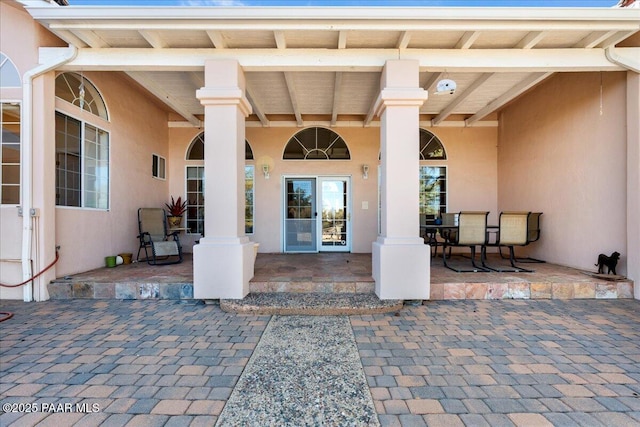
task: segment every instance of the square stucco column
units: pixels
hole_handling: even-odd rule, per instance
[[[251,106],[245,96],[245,81],[243,71],[236,60],[213,60],[205,62],[205,87],[197,91],[196,96],[205,107],[205,154],[205,236],[193,249],[194,271],[194,297],[198,299],[241,299],[249,293],[249,281],[254,275],[254,247],[245,234],[245,119],[251,111]]]
[[[419,110],[427,97],[426,91],[419,87],[419,61],[394,60],[386,63],[381,80],[381,91],[376,104],[376,113],[381,119],[381,234],[372,247],[372,267],[376,293],[380,299],[428,299],[430,292],[430,249],[419,236]]]
[[[627,74],[627,248],[626,252],[627,262],[627,276],[634,281],[634,299],[640,299],[640,220],[640,190],[640,122],[638,118],[640,114],[640,74],[630,71]]]

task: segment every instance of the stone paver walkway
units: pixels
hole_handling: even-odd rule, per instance
[[[628,300],[573,300],[433,301],[421,306],[406,306],[398,313],[350,316],[349,321],[381,426],[640,426],[640,301]],[[0,302],[0,311],[13,311],[14,317],[0,325],[0,426],[103,426],[122,425],[175,426],[215,424],[272,317],[228,314],[217,306],[166,301],[69,300],[42,303]]]

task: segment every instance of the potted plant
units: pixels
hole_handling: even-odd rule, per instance
[[[167,220],[170,228],[179,228],[181,224],[182,220],[182,216],[186,210],[187,201],[182,201],[181,196],[175,201],[173,195],[171,198],[171,203],[165,204],[168,210]]]

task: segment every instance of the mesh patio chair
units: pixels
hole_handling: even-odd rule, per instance
[[[139,239],[140,245],[138,250],[137,259],[140,260],[140,252],[144,248],[147,263],[151,265],[159,265],[174,264],[182,262],[183,258],[182,250],[177,231],[171,233],[167,233],[167,223],[165,209],[157,208],[138,208]]]
[[[536,241],[539,240],[541,232],[540,221],[540,217],[542,214],[542,212],[531,212],[528,219],[527,225],[528,229],[527,234],[527,245]],[[546,261],[538,259],[531,257],[514,257],[515,261],[521,263],[545,263]],[[507,259],[502,253],[501,248],[499,248],[499,253],[502,258]]]
[[[483,246],[487,241],[487,219],[489,212],[481,212],[463,211],[458,214],[458,223],[457,227],[445,230],[445,240],[443,250],[443,260],[445,267],[457,272],[487,272],[489,270],[476,264],[475,260],[476,246]],[[471,259],[472,269],[457,269],[449,265],[446,253],[447,249],[453,247],[469,247],[471,251]]]
[[[529,222],[530,212],[501,212],[499,220],[499,226],[496,237],[496,241],[491,243],[487,242],[483,247],[481,257],[483,267],[494,271],[503,272],[532,272],[532,271],[516,265],[516,261],[514,251],[514,246],[524,246],[528,244],[530,235],[528,226]],[[491,267],[486,264],[486,247],[497,246],[499,250],[503,247],[508,247],[510,256],[509,258],[512,269],[498,268]]]

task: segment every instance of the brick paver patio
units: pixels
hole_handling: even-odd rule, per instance
[[[640,426],[640,302],[636,300],[590,300],[501,300],[432,301],[420,306],[406,306],[398,313],[354,316],[349,317],[380,423],[384,426],[573,426]],[[218,306],[170,301],[69,300],[40,303],[0,302],[0,311],[15,312],[13,319],[0,323],[0,400],[3,405],[0,425],[5,426],[214,425],[271,317],[223,313]]]

